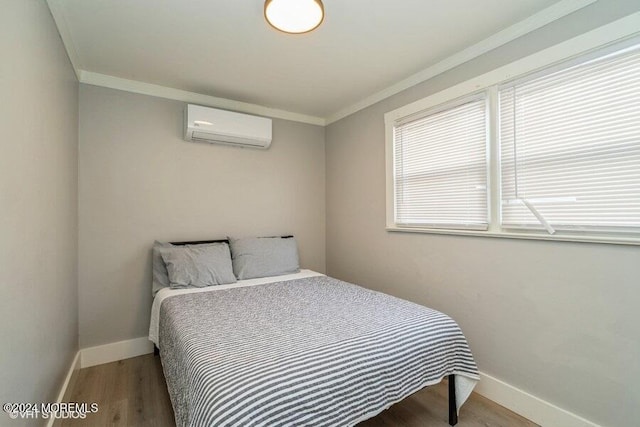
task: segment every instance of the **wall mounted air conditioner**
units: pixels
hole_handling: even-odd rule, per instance
[[[188,104],[185,110],[185,140],[234,145],[237,146],[267,149],[270,145],[272,140],[272,119],[260,117],[245,114]]]

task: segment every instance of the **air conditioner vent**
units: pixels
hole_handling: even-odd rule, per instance
[[[255,148],[267,149],[270,145],[272,138],[272,119],[223,110],[189,104],[185,110],[185,140],[201,142],[227,144]]]

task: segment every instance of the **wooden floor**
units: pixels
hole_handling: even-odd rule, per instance
[[[80,370],[72,390],[67,394],[68,401],[75,402],[98,403],[99,411],[95,414],[89,414],[85,420],[60,420],[55,423],[56,427],[79,426],[132,426],[175,427],[173,413],[159,357],[147,355],[88,368]],[[409,397],[376,417],[359,424],[358,427],[398,426],[403,427],[447,426],[448,403],[446,381],[438,385],[427,388]],[[531,422],[479,395],[474,393],[462,408],[459,418],[458,427],[500,427],[537,426]]]

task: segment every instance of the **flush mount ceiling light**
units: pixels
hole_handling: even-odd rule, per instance
[[[266,0],[264,6],[264,12],[265,18],[270,25],[279,30],[287,33],[296,34],[304,33],[312,31],[320,25],[324,18],[324,8],[321,0]]]

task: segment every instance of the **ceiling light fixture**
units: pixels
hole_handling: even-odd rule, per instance
[[[321,0],[266,0],[264,6],[264,16],[268,23],[275,28],[286,33],[295,34],[299,34],[309,32],[317,28],[324,21],[324,8]]]

